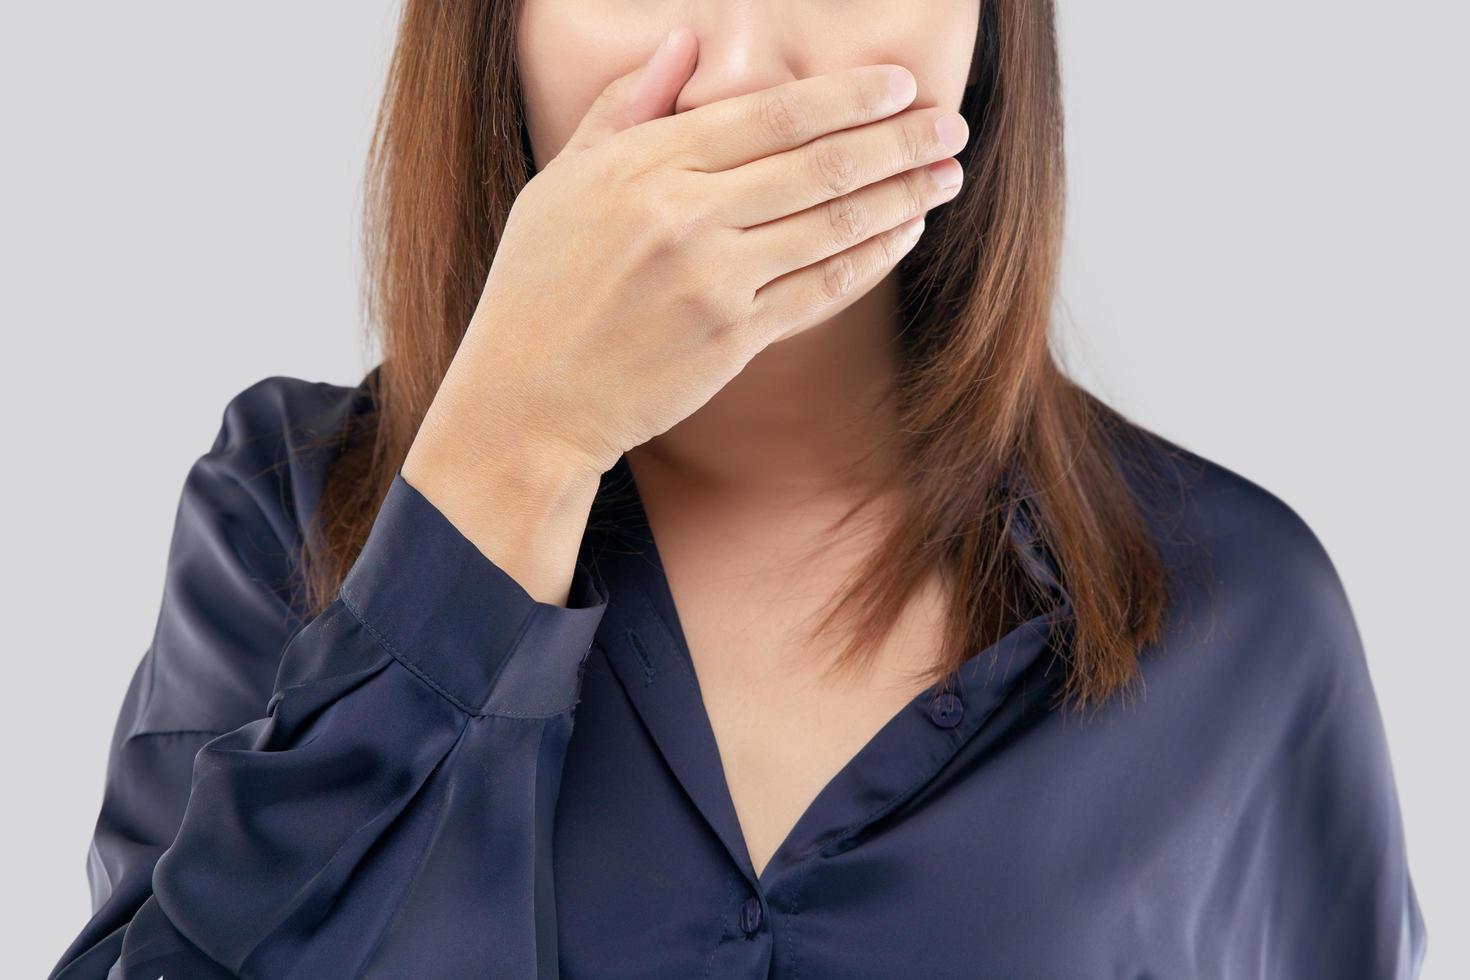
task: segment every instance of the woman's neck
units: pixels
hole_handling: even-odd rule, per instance
[[[891,396],[895,367],[897,276],[893,273],[837,315],[769,345],[705,405],[664,433],[629,452],[630,457],[653,460],[662,475],[677,484],[723,495],[795,500],[832,494],[847,497],[883,480],[892,461],[874,451],[891,435],[895,422]]]

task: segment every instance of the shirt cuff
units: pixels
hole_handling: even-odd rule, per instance
[[[582,667],[608,603],[608,593],[578,558],[565,607],[535,600],[520,583],[484,555],[437,507],[396,472],[363,548],[341,586],[340,597],[385,648],[467,712],[524,717],[548,716],[572,708],[579,696]]]

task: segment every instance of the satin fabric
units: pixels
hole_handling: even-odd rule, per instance
[[[1167,639],[1142,653],[1146,696],[1084,720],[1052,708],[1065,663],[1070,603],[1048,554],[1018,525],[1015,546],[1057,604],[973,656],[947,691],[933,687],[906,706],[823,788],[758,877],[746,851],[671,593],[626,458],[604,476],[565,608],[535,601],[398,474],[335,603],[308,620],[290,574],[332,456],[309,441],[370,407],[367,390],[270,376],[230,399],[215,444],[192,466],[182,489],[155,634],[124,695],[111,742],[103,803],[86,860],[93,909],[51,978],[755,977],[1212,978],[1414,978],[1427,949],[1382,722],[1351,608],[1323,544],[1287,504],[1240,475],[1151,434],[1156,458],[1179,482],[1148,511],[1174,590]]]

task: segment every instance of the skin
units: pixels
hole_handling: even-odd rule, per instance
[[[913,72],[919,89],[911,107],[958,108],[972,74],[980,0],[864,0],[855,4],[782,0],[645,4],[634,0],[523,0],[517,51],[528,127],[537,170],[561,149],[608,80],[637,66],[672,26],[685,25],[698,35],[698,66],[676,99],[676,112],[801,78],[854,66],[882,63],[902,64]],[[897,274],[893,272],[869,291],[840,302],[826,321],[798,330],[767,347],[703,407],[645,446],[664,464],[661,480],[693,480],[731,494],[788,504],[813,493],[852,492],[854,462],[892,420],[887,412],[874,416],[870,409],[889,387],[894,369],[889,346],[896,329]]]
[[[758,874],[820,789],[922,688],[906,676],[936,657],[945,600],[937,581],[918,593],[869,672],[851,679],[824,674],[837,638],[814,642],[801,632],[863,559],[883,521],[881,506],[852,534],[833,542],[826,527],[889,462],[866,450],[895,423],[884,397],[893,380],[892,340],[897,328],[897,272],[890,272],[871,288],[846,297],[820,322],[789,331],[765,348],[704,405],[660,435],[627,451],[669,578],[748,850]],[[685,25],[698,37],[698,64],[676,98],[675,113],[782,83],[853,66],[893,63],[912,70],[919,90],[911,106],[957,109],[973,74],[980,0],[793,2],[789,0],[644,3],[631,0],[524,0],[517,48],[528,126],[538,171],[559,153],[608,81],[637,67],[672,26]]]

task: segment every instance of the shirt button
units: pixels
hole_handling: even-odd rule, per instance
[[[944,728],[952,728],[959,724],[964,714],[963,703],[957,694],[947,691],[942,693],[930,703],[928,711],[931,721],[937,726]]]
[[[762,920],[762,907],[758,897],[750,897],[742,905],[740,911],[740,927],[747,936],[751,936],[759,930]]]

